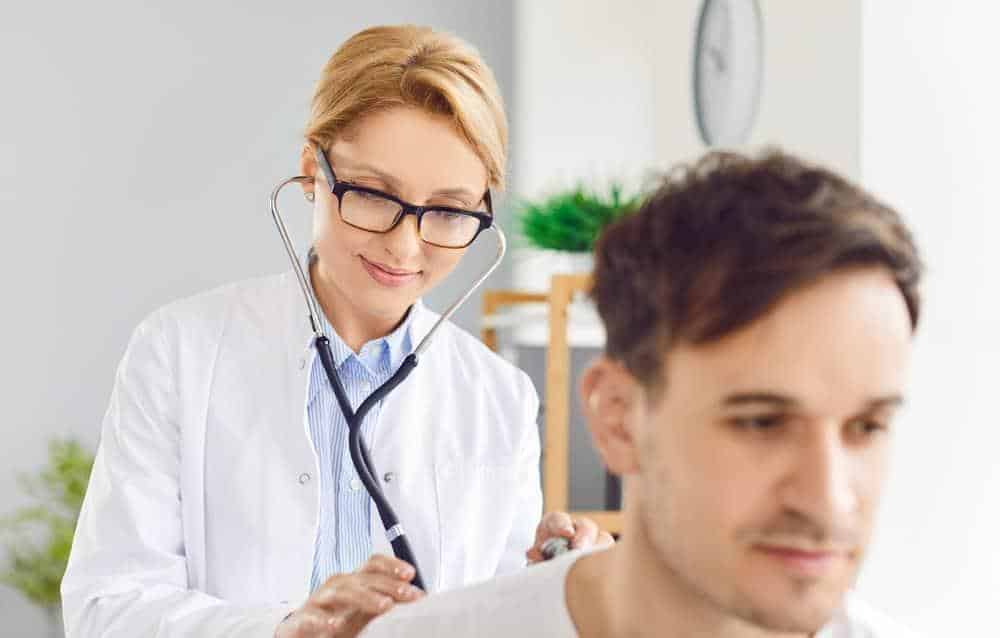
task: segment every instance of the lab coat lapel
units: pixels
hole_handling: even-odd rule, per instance
[[[292,506],[304,512],[303,519],[315,521],[313,528],[304,533],[296,545],[299,551],[286,567],[291,599],[295,600],[308,598],[319,516],[319,483],[318,460],[312,445],[306,403],[310,371],[316,354],[313,345],[312,332],[304,299],[293,273],[289,272],[284,275],[285,291],[282,307],[277,311],[282,313],[286,338],[286,350],[287,364],[284,368],[285,379],[276,380],[275,387],[284,387],[286,421],[277,427],[301,427],[302,436],[275,437],[281,444],[289,446],[288,453],[310,478],[297,493],[301,495],[301,502]]]

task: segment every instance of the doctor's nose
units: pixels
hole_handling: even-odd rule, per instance
[[[420,236],[416,215],[406,215],[394,229],[384,235],[386,250],[404,264],[420,253],[423,241]]]

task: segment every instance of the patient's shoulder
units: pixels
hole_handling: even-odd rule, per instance
[[[472,586],[430,595],[418,602],[401,605],[370,623],[361,636],[365,638],[387,638],[401,636],[419,636],[501,638],[531,638],[535,637],[570,638],[577,635],[565,603],[565,580],[569,569],[580,555],[576,551],[551,561]]]

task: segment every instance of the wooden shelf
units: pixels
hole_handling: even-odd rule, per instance
[[[549,340],[546,359],[545,404],[545,423],[543,483],[544,507],[546,511],[569,511],[569,435],[571,395],[570,386],[570,346],[568,338],[568,309],[576,294],[589,291],[591,279],[589,274],[553,275],[549,293],[534,293],[512,290],[488,290],[483,293],[482,308],[485,317],[493,318],[501,307],[527,303],[548,303]],[[571,511],[570,515],[590,517],[603,529],[614,534],[621,534],[621,511]],[[488,321],[482,331],[482,339],[492,350],[497,351],[496,322]]]

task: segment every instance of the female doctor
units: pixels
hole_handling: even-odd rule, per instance
[[[410,584],[414,569],[393,556],[370,498],[362,487],[347,452],[347,427],[311,341],[313,334],[296,278],[290,273],[230,285],[171,304],[153,313],[136,329],[118,370],[62,590],[67,636],[275,636],[354,636],[373,616],[423,595]],[[474,50],[452,36],[417,27],[380,27],[357,33],[330,58],[317,85],[299,167],[305,197],[313,206],[313,242],[304,270],[320,307],[338,372],[354,408],[396,370],[437,318],[419,299],[454,270],[492,209],[490,190],[502,187],[507,137],[505,115],[493,75]],[[591,522],[555,513],[540,519],[538,400],[529,379],[461,330],[445,323],[409,378],[367,415],[360,430],[378,468],[377,480],[403,522],[428,591],[448,589],[493,577],[538,559],[541,542],[554,535],[567,536],[578,548],[611,540]],[[447,207],[452,211],[397,215],[409,205]]]

